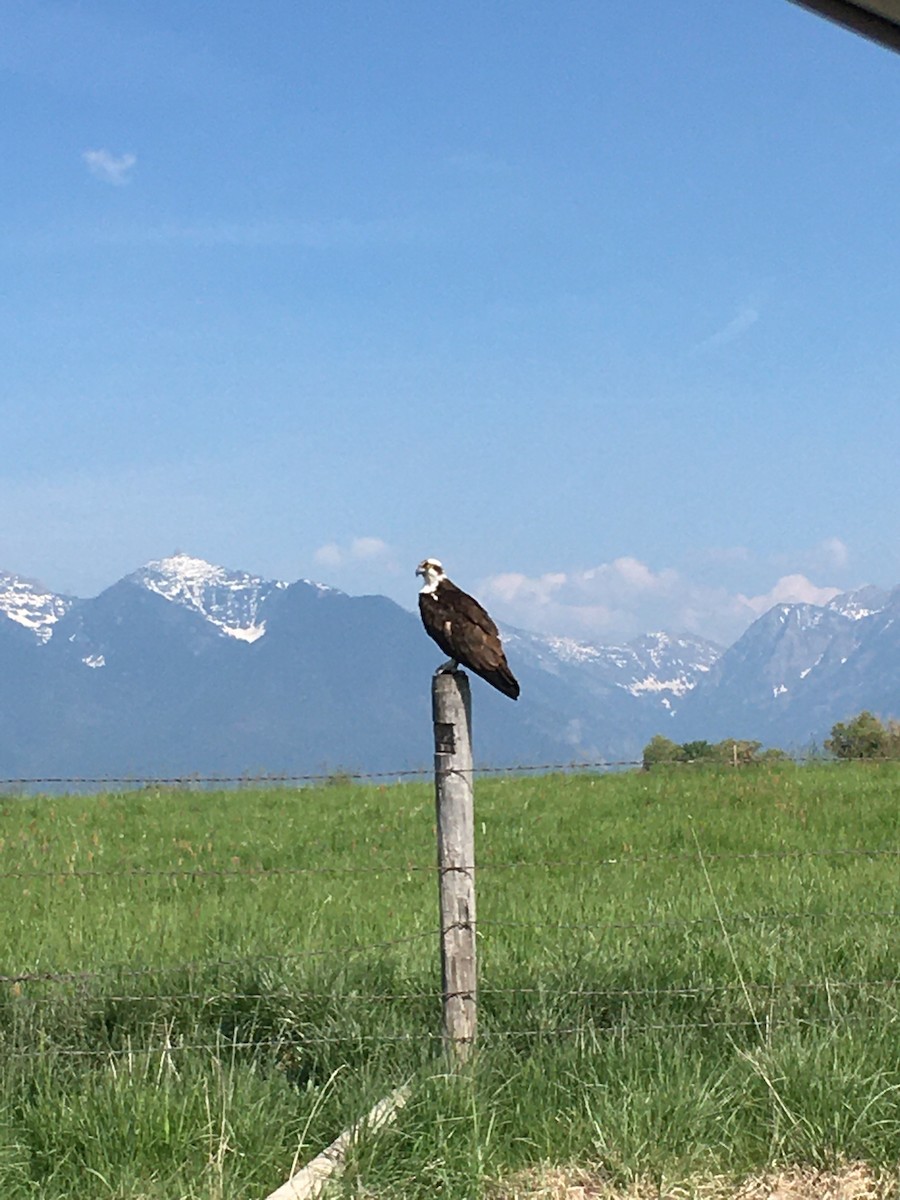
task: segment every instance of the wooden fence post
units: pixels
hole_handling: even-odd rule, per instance
[[[468,677],[461,671],[434,675],[432,688],[435,753],[435,783],[440,914],[444,1045],[458,1065],[468,1061],[476,1036],[477,1000],[474,852],[474,799],[471,737],[471,703]]]

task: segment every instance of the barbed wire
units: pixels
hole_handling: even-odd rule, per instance
[[[506,1030],[483,1029],[477,1040],[488,1045],[505,1039],[622,1037],[653,1032],[798,1026],[841,1025],[850,1021],[900,1020],[890,994],[900,986],[898,979],[823,980],[771,982],[727,982],[663,988],[596,987],[553,991],[544,987],[479,987],[480,997],[540,996],[552,1002],[674,997],[701,1000],[737,993],[760,995],[769,1001],[802,992],[828,993],[833,988],[883,1006],[880,1014],[852,1013],[815,1019],[759,1017],[636,1024],[627,1020]],[[87,985],[96,980],[155,979],[181,973],[203,975],[234,969],[260,970],[263,966],[337,957],[345,959],[434,939],[439,930],[429,929],[391,939],[283,953],[137,967],[119,963],[92,970],[24,970],[14,974],[0,974],[0,983],[14,988],[29,984]],[[372,1033],[305,1033],[299,1029],[279,1038],[191,1042],[111,1049],[45,1045],[38,1048],[0,1047],[0,1053],[27,1059],[51,1054],[94,1060],[140,1056],[162,1057],[191,1052],[221,1054],[266,1051],[295,1055],[310,1047],[345,1044],[439,1043],[445,1036],[439,1032]],[[135,867],[129,866],[0,871],[0,880],[183,879],[193,880],[321,875],[432,874],[448,870],[437,865],[404,862],[344,865]],[[900,912],[893,910],[827,911],[764,911],[707,916],[566,924],[534,921],[480,920],[475,927],[489,936],[493,930],[533,930],[548,934],[571,932],[599,935],[608,932],[764,923],[898,921]],[[70,776],[0,779],[0,786],[102,786],[106,787],[287,786],[298,784],[396,780],[432,777],[434,767],[395,771],[253,776]],[[217,989],[88,996],[76,995],[79,1003],[155,1003],[200,1002],[207,1006],[226,1001],[333,1001],[333,994],[291,990],[289,982],[278,982],[268,991]],[[477,871],[568,869],[582,871],[658,863],[699,863],[698,853],[666,852],[587,859],[478,862]],[[704,862],[900,857],[900,848],[881,846],[715,852],[702,855]],[[475,776],[612,770],[643,767],[641,759],[476,767]],[[471,994],[436,989],[345,995],[340,1000],[367,1005],[439,1001]],[[729,770],[767,764],[694,760],[653,765]],[[30,1006],[59,1004],[60,996],[14,993],[14,998]],[[815,761],[835,767],[845,760],[824,760],[814,756],[789,759],[795,764]],[[462,921],[439,932],[470,927]],[[450,870],[472,872],[476,866],[456,866]]]
[[[408,945],[417,941],[442,937],[455,929],[470,929],[472,925],[463,921],[453,923],[438,931],[429,930],[371,943],[314,948],[309,950],[212,961],[194,960],[182,963],[135,967],[126,964],[112,965],[96,970],[48,971],[23,971],[13,974],[0,974],[0,984],[19,984],[33,982],[71,983],[112,977],[144,977],[182,972],[203,972],[236,967],[255,968],[264,963],[301,961],[312,958],[343,957]],[[535,930],[547,933],[566,932],[598,933],[609,932],[631,932],[650,929],[687,928],[706,925],[719,927],[722,922],[765,923],[817,921],[899,920],[900,910],[805,911],[762,910],[754,913],[736,913],[703,917],[672,917],[625,922],[561,923],[490,920],[479,920],[473,924],[477,931],[498,929]]]
[[[791,922],[807,920],[845,920],[858,919],[875,920],[900,918],[900,911],[875,911],[785,912],[763,910],[750,913],[727,913],[712,915],[708,917],[684,918],[678,917],[627,922],[607,922],[575,924],[555,924],[540,922],[478,920],[475,924],[478,930],[494,928],[540,930],[552,933],[568,931],[587,932],[598,932],[608,930],[634,930],[655,928],[684,927],[708,924],[718,926],[729,921],[746,922],[764,921]]]
[[[332,874],[365,875],[392,873],[406,874],[535,869],[569,869],[588,870],[620,866],[673,862],[700,864],[696,852],[659,854],[624,854],[613,858],[503,861],[482,860],[475,864],[441,867],[434,863],[385,863],[369,865],[321,865],[283,866],[142,868],[137,867],[89,868],[63,867],[43,870],[17,869],[0,871],[0,879],[35,879],[150,878],[229,878]],[[885,847],[868,848],[793,849],[703,853],[706,863],[718,861],[745,861],[840,857],[900,857],[900,848]]]
[[[188,787],[194,785],[278,785],[315,782],[328,783],[362,780],[379,780],[432,775],[434,767],[419,767],[377,772],[361,772],[336,769],[330,773],[237,775],[205,775],[197,773],[168,776],[121,775],[93,776],[45,776],[0,778],[0,787],[50,784],[97,785],[119,785],[133,787]],[[477,768],[479,772],[511,770],[515,768]]]
[[[332,783],[349,781],[398,779],[434,776],[436,768],[431,766],[367,772],[338,769],[329,772],[307,773],[267,773],[256,775],[207,775],[196,773],[167,776],[122,775],[98,776],[55,776],[0,778],[0,787],[47,784],[98,785],[125,785],[135,787],[176,787],[196,785],[279,785],[301,783]],[[641,766],[642,760],[592,761],[575,761],[567,763],[488,765],[473,767],[473,774],[480,775],[618,768]]]
[[[830,979],[762,982],[754,981],[703,984],[677,987],[654,987],[630,988],[616,987],[557,990],[544,987],[478,987],[477,994],[480,998],[492,996],[540,996],[549,1000],[612,998],[704,998],[719,994],[759,992],[769,997],[809,991],[889,991],[900,988],[900,978],[869,980]],[[287,983],[275,984],[271,990],[251,992],[227,989],[212,989],[207,992],[182,991],[123,994],[103,993],[94,997],[78,996],[81,1001],[93,999],[98,1003],[129,1003],[203,1001],[207,1005],[224,1001],[271,1001],[275,999],[334,1002],[334,992],[294,991]],[[467,990],[443,992],[438,988],[428,990],[374,993],[356,992],[341,995],[341,1004],[404,1003],[414,1001],[440,1001],[444,999],[467,998],[473,994]],[[57,996],[23,996],[17,997],[30,1006],[54,1005],[60,1003]]]
[[[175,1042],[171,1040],[158,1045],[93,1048],[46,1044],[40,1048],[25,1048],[0,1044],[0,1056],[23,1059],[57,1057],[105,1060],[148,1056],[164,1058],[174,1054],[202,1052],[222,1056],[241,1051],[267,1051],[295,1055],[305,1050],[321,1046],[354,1044],[359,1045],[437,1043],[446,1040],[442,1032],[417,1031],[393,1034],[353,1032],[309,1035],[298,1029],[286,1036],[261,1039],[221,1039],[215,1042]],[[799,1017],[782,1018],[764,1014],[755,1018],[702,1020],[698,1021],[635,1023],[626,1021],[557,1027],[549,1025],[517,1029],[481,1029],[475,1040],[480,1044],[501,1043],[510,1039],[621,1038],[635,1034],[688,1032],[722,1029],[743,1029],[768,1032],[781,1028],[836,1028],[846,1025],[883,1023],[884,1013],[851,1013],[842,1015],[832,1014],[807,1018]],[[889,1024],[900,1023],[899,1014]]]
[[[134,787],[186,787],[200,785],[254,786],[317,783],[329,784],[354,781],[405,779],[432,777],[436,772],[434,765],[375,771],[347,770],[337,767],[330,771],[303,773],[290,772],[226,774],[187,773],[164,776],[138,774],[126,775],[69,775],[25,776],[0,778],[0,788],[43,785],[110,785]],[[782,764],[815,764],[834,767],[850,764],[877,765],[900,762],[899,756],[850,759],[824,757],[818,754],[785,754],[783,758],[775,760],[738,759],[737,763],[724,759],[701,758],[664,760],[645,764],[644,758],[580,760],[564,762],[476,765],[471,772],[476,776],[581,771],[607,771],[625,768],[681,768],[724,769],[766,767]]]
[[[137,977],[184,972],[200,972],[224,968],[247,967],[253,968],[268,962],[296,961],[338,955],[342,957],[401,946],[425,939],[435,939],[435,931],[428,930],[387,940],[364,944],[355,944],[273,954],[265,954],[229,959],[208,961],[196,960],[176,964],[136,967],[125,964],[116,964],[90,971],[36,971],[13,974],[0,974],[0,984],[12,984],[30,982],[75,982],[83,980],[106,978],[110,976]]]

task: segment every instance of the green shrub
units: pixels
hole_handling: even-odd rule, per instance
[[[900,756],[900,723],[891,720],[886,726],[870,711],[864,710],[847,722],[838,722],[832,728],[830,738],[825,741],[825,748],[839,759],[882,759]]]

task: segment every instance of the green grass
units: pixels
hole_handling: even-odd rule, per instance
[[[441,1058],[433,802],[429,785],[220,792],[149,790],[120,795],[5,800],[0,806],[0,975],[27,978],[0,983],[0,1196],[17,1198],[262,1197],[395,1086],[411,1080],[412,1098],[390,1131],[360,1141],[344,1185],[381,1195],[470,1197],[511,1172],[540,1162],[600,1164],[611,1178],[673,1180],[851,1158],[885,1166],[900,1159],[900,930],[899,767],[889,763],[480,780],[477,789],[480,1039],[476,1060],[462,1077],[450,1077]]]

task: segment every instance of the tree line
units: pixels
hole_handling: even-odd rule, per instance
[[[714,743],[704,740],[677,743],[662,735],[655,735],[643,749],[643,769],[665,764],[703,762],[730,765],[764,764],[785,761],[790,757],[785,751],[775,748],[764,748],[760,741],[730,738]],[[900,721],[891,719],[884,723],[867,709],[849,720],[835,724],[823,745],[826,754],[838,759],[900,759]]]

